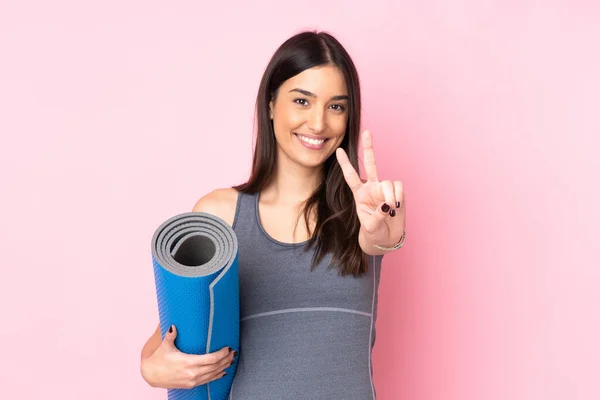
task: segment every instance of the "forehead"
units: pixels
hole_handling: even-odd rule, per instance
[[[319,97],[328,97],[338,95],[347,95],[347,89],[345,80],[342,72],[336,67],[328,65],[310,68],[291,78],[284,82],[281,87],[285,93],[292,89],[297,88],[303,89],[311,92],[315,94]]]

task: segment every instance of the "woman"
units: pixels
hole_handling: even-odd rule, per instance
[[[176,327],[172,327],[162,340],[159,327],[143,348],[141,369],[145,379],[151,386],[167,388],[189,388],[221,378],[236,356],[239,360],[230,399],[375,399],[371,368],[371,351],[374,344],[378,281],[383,253],[401,247],[405,237],[405,208],[402,184],[398,181],[378,181],[371,133],[362,134],[366,181],[361,180],[357,172],[361,100],[358,76],[352,60],[339,42],[327,33],[304,32],[289,38],[274,54],[262,78],[257,99],[257,138],[251,175],[247,183],[235,187],[215,190],[197,201],[192,211],[212,212],[232,226],[238,238],[241,317],[239,350],[226,348],[207,355],[184,354],[175,347]]]

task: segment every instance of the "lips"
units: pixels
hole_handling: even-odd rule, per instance
[[[325,138],[321,137],[321,138],[310,135],[306,135],[295,133],[295,135],[299,140],[301,144],[310,149],[317,150],[319,150],[323,148],[325,143],[328,139],[329,138]]]

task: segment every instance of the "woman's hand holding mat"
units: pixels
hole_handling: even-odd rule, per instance
[[[173,326],[173,332],[167,332],[162,342],[151,356],[142,361],[142,375],[150,386],[168,389],[190,389],[221,378],[226,374],[224,370],[232,365],[236,352],[227,347],[212,353],[200,355],[183,353],[176,347],[174,342],[177,335],[176,327]]]

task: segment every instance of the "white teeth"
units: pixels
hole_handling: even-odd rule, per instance
[[[318,140],[309,138],[299,135],[297,135],[300,139],[308,143],[315,145],[319,145],[323,143],[324,143],[325,139]]]

